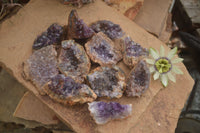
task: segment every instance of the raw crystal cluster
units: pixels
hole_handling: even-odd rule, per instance
[[[71,78],[70,77],[66,77],[65,75],[60,74],[51,78],[51,79],[44,87],[46,92],[50,97],[56,101],[65,105],[69,104],[72,105],[78,103],[92,102],[92,101],[96,99],[97,96],[96,95],[90,88],[90,87],[85,84],[81,84],[76,82]]]
[[[93,62],[98,63],[103,66],[108,65],[116,64],[118,61],[122,59],[122,54],[120,50],[116,48],[112,40],[109,39],[106,35],[101,32],[99,32],[90,39],[85,45],[87,54],[91,57],[90,58]]]
[[[88,73],[87,79],[91,87],[91,89],[95,92],[98,97],[118,98],[120,98],[123,94],[125,87],[125,77],[124,73],[121,69],[116,66],[112,66],[114,67],[99,67],[95,69],[89,74]]]
[[[127,82],[126,91],[125,91],[128,97],[129,96],[135,96],[140,97],[142,93],[144,93],[145,90],[149,88],[150,80],[150,72],[146,62],[144,60],[140,60],[142,61],[139,61],[136,65],[131,71],[128,77],[127,78]]]
[[[84,23],[82,19],[80,19],[76,11],[77,10],[72,10],[70,13],[69,17],[68,18],[68,38],[71,39],[83,39],[90,38],[94,33],[94,31]]]
[[[57,60],[56,55],[57,57],[57,53],[55,50],[53,45],[52,45],[45,47],[38,50],[34,52],[24,64],[24,73],[27,79],[31,80],[36,87],[37,87],[40,94],[44,94],[43,88],[44,84],[50,80],[50,78],[58,74],[57,64]]]
[[[85,76],[89,73],[90,67],[90,61],[83,47],[80,45],[74,42],[74,40],[65,40],[67,41],[62,41],[62,44],[60,54],[58,60],[58,67],[61,72],[67,76],[69,76],[75,80],[77,82],[83,83]]]
[[[24,74],[27,79],[32,81],[35,86],[37,87],[40,94],[46,94],[55,101],[67,105],[82,104],[90,101],[89,108],[90,112],[97,124],[104,124],[111,120],[124,118],[130,115],[132,111],[132,105],[124,105],[114,102],[107,103],[103,102],[93,102],[97,97],[116,98],[121,98],[124,92],[128,96],[140,96],[149,87],[150,81],[150,73],[147,65],[143,58],[148,55],[147,50],[136,43],[129,37],[123,36],[125,34],[119,25],[106,20],[97,21],[89,27],[79,17],[76,10],[72,10],[69,15],[68,20],[68,25],[64,27],[57,24],[53,24],[35,40],[33,46],[34,52],[24,64]],[[124,64],[133,68],[126,79],[124,72],[118,67],[115,65],[123,58]],[[90,0],[64,0],[67,2],[73,4],[82,4],[92,1]],[[101,66],[91,66],[94,68],[90,73],[91,64],[90,59],[95,63],[97,63]],[[76,43],[80,41],[82,45]],[[56,46],[50,44],[58,44]],[[63,40],[66,38],[70,40]],[[59,53],[57,57],[57,52]]]
[[[121,28],[118,24],[114,24],[113,22],[106,20],[102,20],[98,21],[94,23],[90,26],[96,33],[101,32],[102,32],[107,35],[110,39],[114,39],[121,38],[124,34],[123,30]]]
[[[49,45],[54,44],[60,43],[63,32],[63,27],[55,23],[51,25],[47,30],[47,31],[44,32],[36,38],[35,42],[34,40],[33,49],[35,49],[36,50]]]
[[[129,116],[130,114],[131,116],[132,110],[132,104],[122,105],[118,103],[114,102],[110,102],[108,103],[100,101],[101,102],[96,102],[88,103],[89,107],[88,108],[93,118],[97,124],[104,124],[112,120],[117,119],[123,119]]]
[[[132,67],[140,60],[147,56],[148,56],[148,52],[146,48],[143,48],[140,44],[136,43],[133,41],[132,40],[130,37],[126,37],[124,40],[123,48],[124,52],[123,55],[123,59],[124,63],[130,67]]]

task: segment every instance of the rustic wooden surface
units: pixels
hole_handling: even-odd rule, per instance
[[[95,124],[87,109],[87,105],[75,106],[71,107],[67,106],[63,106],[59,104],[54,102],[47,96],[40,96],[35,87],[31,83],[24,80],[21,75],[22,71],[22,62],[26,60],[30,56],[32,52],[32,45],[34,40],[38,34],[45,30],[50,25],[55,22],[63,25],[67,23],[67,18],[71,9],[74,8],[62,4],[60,1],[56,0],[41,1],[39,0],[32,0],[21,10],[19,11],[17,15],[9,19],[3,23],[0,28],[0,64],[5,68],[21,83],[31,91],[44,103],[57,114],[58,117],[71,127],[74,131],[79,132],[85,132],[89,133],[98,132],[129,132],[135,125],[137,121],[147,108],[152,101],[152,100],[162,87],[159,81],[152,81],[150,87],[141,98],[131,98],[123,97],[119,99],[114,99],[111,101],[117,101],[123,104],[127,104],[129,103],[133,104],[133,109],[132,116],[124,120],[120,121],[113,121],[101,126]],[[158,50],[163,43],[151,35],[124,16],[118,13],[113,9],[101,1],[96,1],[95,3],[87,5],[80,9],[78,9],[79,16],[84,19],[86,23],[90,24],[90,23],[101,19],[105,19],[113,21],[115,23],[120,24],[124,31],[132,37],[135,41],[139,43],[146,48],[153,47]],[[193,81],[183,64],[181,64],[180,67],[184,73],[184,76],[177,76],[177,83],[175,84],[170,83],[167,89],[163,89],[166,91],[166,95],[174,89],[181,88],[182,93],[182,100],[177,106],[183,107],[185,101],[188,95],[191,90],[193,85]],[[180,109],[175,109],[176,115],[180,112]],[[122,64],[119,65],[124,67],[128,73],[128,69]],[[176,95],[180,95],[177,92]]]

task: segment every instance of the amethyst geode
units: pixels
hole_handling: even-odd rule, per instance
[[[92,36],[94,33],[94,31],[84,23],[82,19],[80,19],[78,15],[76,10],[72,10],[70,13],[70,14],[68,18],[68,39],[86,39],[92,37]]]
[[[146,62],[143,60],[142,60],[138,62],[134,68],[133,68],[128,76],[127,81],[126,91],[125,91],[128,97],[129,96],[133,96],[133,97],[135,96],[140,97],[142,93],[143,93],[149,88],[150,80],[150,72]]]
[[[123,46],[123,59],[124,63],[130,67],[131,68],[140,60],[147,56],[148,56],[148,52],[146,48],[143,48],[140,44],[136,43],[133,41],[132,40],[130,37],[126,37],[123,41],[124,41],[122,48]]]
[[[34,40],[33,49],[35,49],[36,50],[41,48],[52,44],[56,44],[61,42],[61,38],[63,34],[63,27],[55,23],[51,25],[47,30],[47,31],[44,32],[36,38],[35,42]]]
[[[122,54],[120,49],[116,48],[112,40],[109,39],[106,35],[101,32],[99,32],[91,38],[91,40],[86,43],[85,46],[87,54],[89,55],[91,60],[96,63],[98,63],[102,66],[111,65],[115,64],[120,60],[122,59]]]
[[[31,55],[28,60],[24,62],[24,75],[27,80],[31,80],[36,87],[40,93],[40,94],[44,94],[43,88],[44,84],[50,80],[50,78],[58,74],[59,72],[57,68],[57,53],[53,45],[51,45],[40,49],[36,51]]]
[[[58,67],[61,72],[67,76],[69,76],[75,80],[77,82],[83,83],[84,79],[89,72],[90,68],[90,61],[83,47],[80,45],[74,42],[74,40],[65,40],[67,41],[62,41],[62,44],[60,54],[58,60]]]
[[[106,20],[101,20],[99,21],[98,21],[94,23],[90,26],[96,33],[101,32],[102,32],[108,36],[109,38],[113,40],[113,39],[117,39],[120,38],[125,34],[121,28],[118,24],[114,24],[113,22]]]
[[[73,105],[77,103],[81,103],[91,102],[95,100],[97,96],[96,95],[90,88],[90,87],[84,84],[81,84],[74,81],[73,79],[62,74],[59,74],[55,76],[51,78],[51,79],[44,87],[44,89],[49,96],[56,101],[65,105]]]
[[[125,87],[125,75],[123,71],[118,67],[116,66],[112,66],[114,67],[99,67],[95,69],[89,74],[87,75],[87,79],[91,88],[96,94],[99,97],[118,98],[120,98],[123,94]]]
[[[132,114],[132,104],[122,105],[120,103],[114,102],[110,102],[108,103],[100,101],[101,102],[96,102],[88,103],[89,107],[88,108],[90,112],[91,115],[97,124],[104,124],[112,120],[117,119],[123,119],[127,117]]]

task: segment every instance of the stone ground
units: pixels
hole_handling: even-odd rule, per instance
[[[71,130],[62,123],[61,123],[57,125],[44,125],[35,121],[30,121],[19,118],[13,117],[13,114],[20,100],[23,96],[27,89],[25,88],[19,83],[11,76],[4,70],[2,68],[0,71],[0,118],[0,133],[67,133],[72,132]]]

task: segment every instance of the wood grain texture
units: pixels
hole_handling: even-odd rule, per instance
[[[159,92],[162,87],[159,81],[152,81],[149,89],[145,92],[143,96],[139,98],[131,98],[123,97],[119,99],[114,99],[111,101],[116,101],[122,104],[133,104],[133,109],[132,116],[124,120],[118,121],[113,121],[108,123],[104,125],[96,125],[93,120],[90,116],[86,104],[72,107],[68,106],[63,106],[53,101],[47,96],[40,96],[35,87],[31,83],[24,80],[21,74],[22,72],[22,63],[31,55],[32,51],[32,45],[35,38],[43,31],[47,29],[47,27],[56,22],[62,25],[66,24],[69,13],[73,8],[62,4],[59,0],[48,0],[44,1],[36,0],[31,0],[28,4],[13,17],[1,24],[0,31],[0,64],[5,68],[21,83],[31,91],[44,103],[57,114],[58,117],[64,122],[70,126],[74,131],[79,132],[86,133],[103,132],[117,132],[124,133],[129,131],[136,123],[141,114],[145,111],[155,95]],[[158,50],[163,43],[148,33],[133,22],[123,15],[119,13],[99,0],[94,3],[87,5],[80,9],[77,9],[80,17],[88,24],[95,21],[104,19],[113,21],[115,23],[119,24],[126,33],[131,36],[134,40],[142,45],[142,46],[147,48],[152,47]],[[177,76],[177,83],[175,84],[170,83],[167,89],[169,91],[173,89],[180,88],[185,94],[189,94],[191,90],[193,85],[193,81],[183,64],[180,64],[180,69],[184,72],[184,76]],[[124,69],[127,74],[129,71],[123,63],[119,63],[119,66]],[[186,100],[186,96],[184,96],[182,101]],[[106,101],[106,99],[97,99],[100,100]]]

